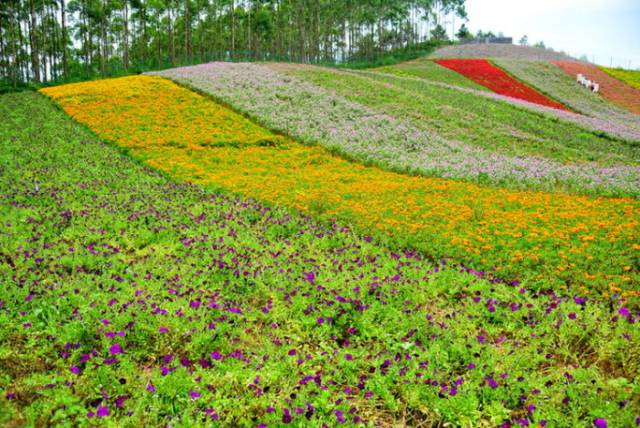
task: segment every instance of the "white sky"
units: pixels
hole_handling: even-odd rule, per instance
[[[513,37],[516,44],[525,33],[531,44],[541,40],[547,45],[556,50],[562,50],[574,56],[586,54],[597,63],[608,66],[613,56],[613,65],[628,68],[631,61],[631,68],[640,68],[640,0],[466,0],[469,21],[466,26],[475,34],[479,29],[484,31],[503,32],[505,36]]]

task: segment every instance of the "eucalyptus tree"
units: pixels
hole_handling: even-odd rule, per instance
[[[391,50],[415,46],[431,36],[432,28],[437,28],[436,36],[444,38],[443,31],[446,22],[454,23],[456,17],[466,18],[465,0],[0,0],[0,81],[17,83],[27,81],[37,82],[62,78],[66,79],[144,70],[157,67],[202,61],[217,58],[232,60],[288,60],[304,62],[338,62],[372,59]]]

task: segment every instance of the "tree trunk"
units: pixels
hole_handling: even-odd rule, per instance
[[[185,52],[188,62],[191,63],[192,61],[192,52],[191,29],[191,20],[189,0],[185,0]]]
[[[29,30],[31,53],[32,70],[34,77],[35,82],[40,82],[41,80],[39,59],[38,52],[37,39],[35,34],[36,28],[36,17],[34,5],[34,0],[29,0],[30,12],[30,25]]]
[[[64,79],[68,79],[69,75],[68,67],[67,46],[67,38],[66,19],[65,0],[61,0],[61,18],[62,40],[62,49],[63,71]]]
[[[128,4],[128,0],[125,0],[124,4],[123,19],[123,38],[124,36],[123,45],[123,65],[125,72],[128,72],[129,66],[129,43],[128,36],[129,38],[128,29],[128,21],[129,17]]]
[[[102,7],[102,12],[100,20],[101,42],[101,53],[100,58],[101,68],[101,72],[102,78],[106,76],[107,47],[106,22],[106,6],[103,0],[102,4],[103,8]]]
[[[232,22],[232,36],[231,55],[231,59],[234,60],[235,58],[235,0],[232,0],[232,8],[231,12]]]
[[[173,9],[173,0],[169,0],[169,6],[168,10],[169,14],[169,20],[168,24],[169,28],[170,55],[171,61],[171,65],[175,67],[175,41],[173,25],[173,19],[172,15]]]

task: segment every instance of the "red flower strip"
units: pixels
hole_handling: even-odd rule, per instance
[[[505,72],[484,59],[443,59],[435,61],[440,65],[457,72],[472,80],[477,83],[482,85],[496,93],[557,109],[568,111],[566,107],[559,103],[550,99],[536,90],[513,78]]]

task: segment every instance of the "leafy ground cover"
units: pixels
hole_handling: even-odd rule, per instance
[[[596,66],[591,64],[582,63],[567,61],[554,61],[553,63],[562,69],[573,78],[580,73],[590,80],[594,80],[600,84],[600,89],[599,93],[608,101],[633,113],[640,115],[640,89],[637,89],[613,77]]]
[[[448,68],[459,73],[499,94],[566,111],[566,107],[559,103],[538,92],[532,88],[515,79],[485,59],[440,59],[435,61],[440,65]]]
[[[640,130],[640,116],[631,113],[608,102],[601,96],[576,83],[575,78],[570,76],[554,64],[547,62],[500,59],[494,61],[498,66],[539,90],[554,97],[573,109],[584,114],[632,127]]]
[[[267,67],[251,64],[212,63],[207,65],[167,70],[160,74],[208,93],[248,115],[269,128],[293,136],[304,143],[317,144],[367,164],[373,164],[396,171],[501,184],[506,186],[580,192],[595,194],[634,195],[640,187],[640,169],[637,165],[637,147],[622,141],[615,142],[568,124],[561,124],[551,132],[567,131],[553,140],[542,140],[532,133],[522,137],[533,143],[530,147],[515,143],[513,135],[523,135],[496,120],[493,125],[509,135],[501,143],[502,151],[494,150],[498,143],[471,135],[469,116],[458,116],[434,99],[422,104],[429,97],[403,88],[394,90],[393,83],[403,79],[373,73],[376,79],[385,79],[391,83],[375,81],[367,75],[340,72],[323,68],[281,65]],[[540,117],[506,105],[508,120],[512,112],[545,136],[546,128],[557,122],[552,118],[540,123]],[[581,159],[579,166],[537,156],[515,156],[528,150],[547,153],[555,157],[564,156]],[[440,124],[466,139],[480,142],[484,147],[434,135]],[[470,96],[437,86],[434,91],[453,95],[454,99],[466,106],[471,105]],[[428,115],[422,113],[424,108],[436,112],[438,118],[430,127],[419,122],[429,122]],[[487,111],[486,99],[478,98],[475,109]],[[558,142],[567,139],[568,149]],[[312,83],[298,78],[298,72]],[[618,158],[617,150],[624,154]],[[287,75],[289,69],[295,76]],[[272,67],[286,72],[274,71]]]
[[[640,89],[640,70],[629,70],[618,68],[599,67],[604,71],[617,79],[622,81],[635,88]]]
[[[434,61],[425,58],[421,58],[416,60],[388,66],[376,68],[373,71],[401,76],[411,76],[426,79],[432,81],[441,82],[462,87],[466,87],[479,90],[488,91],[486,87],[475,82],[454,71],[440,65]]]
[[[434,265],[412,250],[393,252],[334,223],[320,225],[307,218],[249,200],[215,194],[187,184],[177,184],[143,167],[97,139],[36,93],[3,95],[0,104],[0,250],[0,423],[7,425],[140,426],[318,426],[357,425],[376,426],[437,424],[505,426],[633,426],[640,414],[638,383],[640,330],[635,328],[640,312],[623,299],[544,291],[536,284],[490,281],[485,273],[441,263]],[[266,147],[204,145],[208,151],[252,151]],[[147,104],[151,120],[164,106]],[[167,131],[170,124],[160,122],[156,132]],[[123,129],[123,121],[114,121],[115,133]],[[192,104],[185,94],[175,102]],[[133,106],[124,104],[114,109],[121,112]]]
[[[166,115],[163,111],[179,111],[208,99],[154,75],[121,79],[108,85],[96,81],[43,90],[78,120],[89,126],[103,138],[117,142],[151,165],[178,178],[225,189],[262,200],[306,211],[328,219],[337,217],[358,226],[359,230],[386,237],[396,244],[415,247],[436,258],[446,255],[488,269],[497,266],[496,272],[504,277],[546,279],[547,286],[583,286],[583,292],[622,292],[627,297],[638,293],[633,284],[639,279],[637,245],[640,228],[640,202],[630,199],[609,199],[514,191],[442,179],[403,175],[347,161],[318,146],[306,146],[289,139],[278,147],[218,145],[182,146],[169,139],[165,130],[175,126],[175,119]],[[191,111],[198,118],[181,124],[181,131],[189,135],[193,125],[204,135],[218,133],[233,136],[234,129],[245,130],[254,125],[247,119],[239,118],[235,121],[216,122],[206,126],[207,109]],[[141,132],[129,125],[139,123],[137,117],[155,125]],[[155,142],[148,145],[137,144],[140,139]],[[87,97],[95,101],[90,104],[81,101]],[[130,88],[123,92],[121,85]]]

